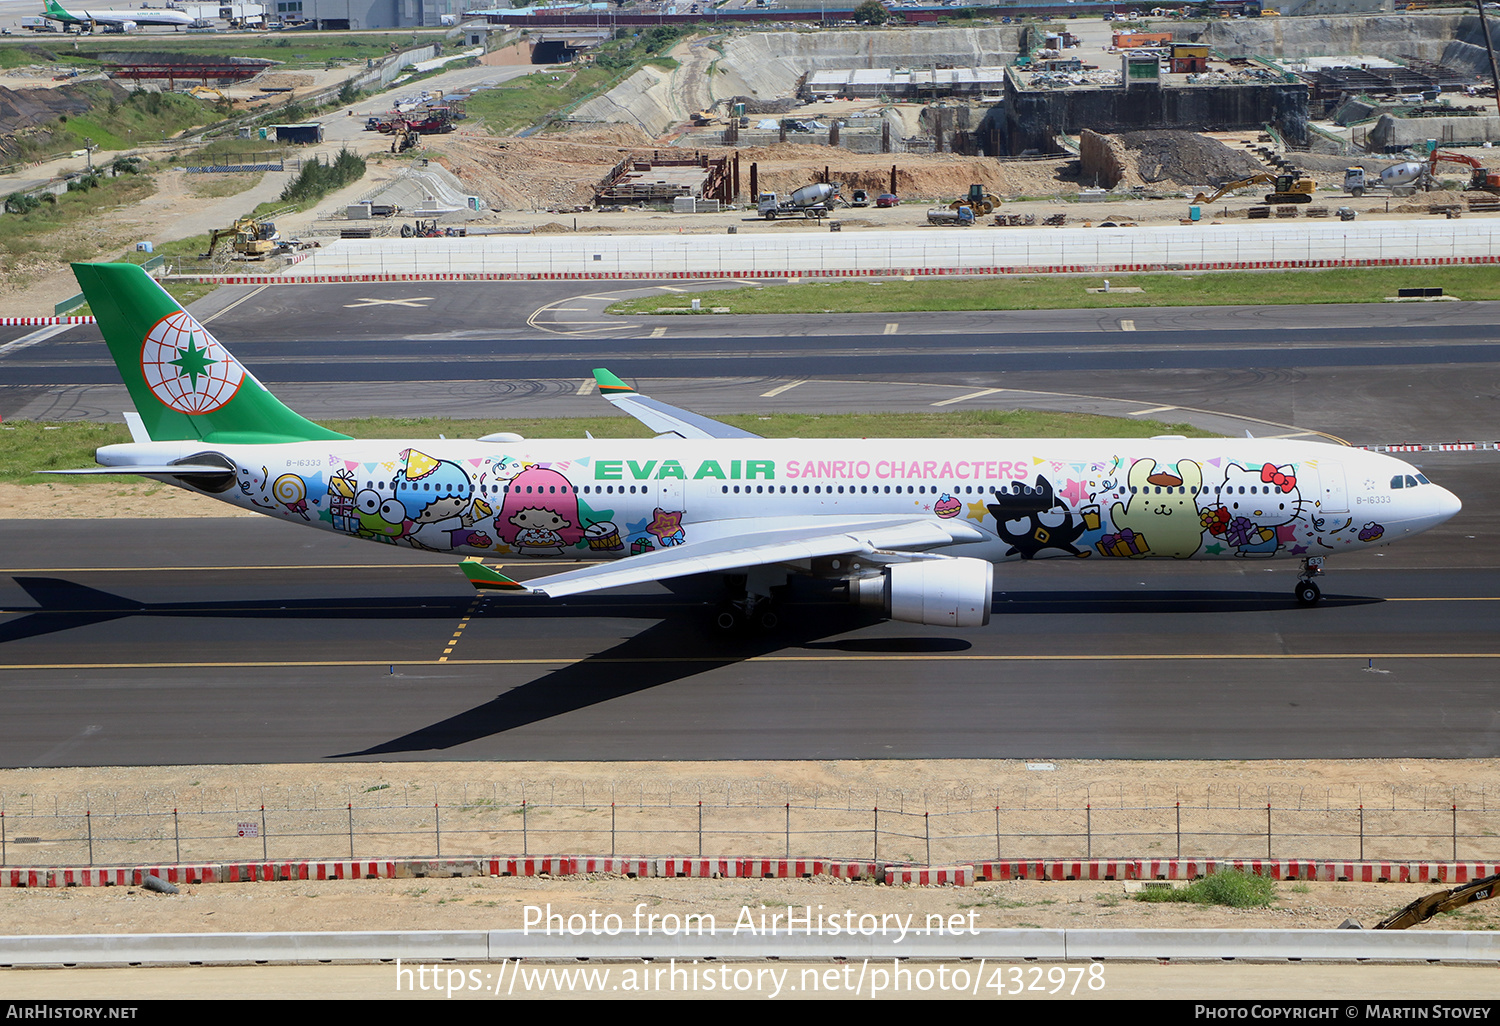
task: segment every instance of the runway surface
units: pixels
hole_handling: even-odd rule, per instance
[[[959,631],[866,619],[830,588],[799,588],[784,631],[723,643],[705,628],[717,583],[685,582],[565,600],[476,598],[450,561],[260,520],[0,522],[0,635],[7,714],[0,722],[0,761],[12,765],[303,761],[329,759],[1130,758],[1462,757],[1500,755],[1492,684],[1500,664],[1500,559],[1465,536],[1492,530],[1491,516],[1469,513],[1409,544],[1332,563],[1320,607],[1302,610],[1291,600],[1295,563],[1089,564],[1075,559],[999,567],[994,619],[987,628]],[[1491,460],[1485,489],[1464,495],[1477,508],[1498,501]],[[1428,472],[1457,485],[1451,457]],[[443,656],[464,617],[472,617],[450,655]]]
[[[705,413],[927,409],[987,388],[1001,388],[941,409],[1030,406],[1125,414],[1165,406],[1158,418],[1230,433],[1278,434],[1290,425],[1361,443],[1419,439],[1495,438],[1500,430],[1499,303],[1460,303],[800,316],[787,318],[729,316],[616,318],[601,312],[619,296],[694,288],[680,285],[580,292],[578,282],[225,287],[194,307],[194,312],[292,407],[312,417],[453,415],[471,417],[596,416],[603,403],[576,393],[592,368],[603,365],[673,402]],[[129,401],[94,327],[62,330],[0,329],[0,419],[116,419]],[[604,338],[576,322],[599,320],[612,326]],[[1095,398],[1128,404],[1088,405]]]
[[[1419,454],[1413,461],[1466,502],[1461,516],[1415,542],[1330,563],[1322,606],[1301,610],[1290,598],[1296,563],[1107,563],[1072,560],[998,567],[995,617],[986,629],[955,631],[864,619],[829,588],[800,587],[784,632],[723,643],[702,629],[718,583],[686,582],[563,601],[477,599],[448,560],[264,521],[0,521],[0,764],[33,765],[416,759],[880,758],[884,757],[1163,758],[1459,757],[1500,755],[1492,687],[1500,664],[1499,457],[1492,453]],[[314,417],[379,413],[478,416],[595,414],[603,402],[578,392],[583,373],[602,356],[667,401],[713,414],[734,410],[946,409],[1033,405],[1196,422],[1230,434],[1328,434],[1361,442],[1498,437],[1492,304],[1264,309],[1239,313],[1139,310],[1134,334],[1085,324],[1101,312],[1058,311],[978,334],[971,315],[927,315],[910,331],[822,334],[800,317],[789,336],[653,338],[655,318],[610,341],[527,326],[536,311],[571,301],[555,286],[525,290],[524,315],[500,320],[489,286],[442,310],[454,338],[400,338],[406,308],[345,311],[325,341],[296,340],[338,319],[310,289],[218,297],[213,330],[293,407]],[[100,344],[76,329],[7,351],[0,336],[0,415],[111,417],[124,396]],[[256,313],[259,296],[288,305],[283,317]],[[290,324],[275,340],[251,342],[248,335]]]

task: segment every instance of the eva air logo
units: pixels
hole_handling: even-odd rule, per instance
[[[184,311],[177,311],[156,323],[144,339],[141,357],[144,380],[159,400],[172,409],[187,414],[206,414],[221,408],[234,397],[244,377],[244,369],[203,327]]]

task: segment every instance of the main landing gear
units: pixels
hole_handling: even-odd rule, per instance
[[[1321,591],[1314,579],[1324,573],[1323,567],[1324,557],[1304,557],[1294,593],[1298,604],[1302,606],[1312,606],[1321,599]]]
[[[777,630],[782,624],[782,598],[786,589],[786,574],[772,574],[768,568],[756,568],[758,572],[745,575],[730,575],[725,577],[726,595],[713,615],[713,624],[721,633],[730,634],[752,627],[768,633]]]

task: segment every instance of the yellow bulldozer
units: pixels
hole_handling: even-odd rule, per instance
[[[1192,200],[1196,204],[1210,204],[1232,191],[1252,185],[1266,182],[1273,183],[1274,191],[1266,195],[1264,201],[1269,204],[1310,203],[1316,188],[1316,181],[1296,170],[1277,174],[1262,172],[1229,182],[1221,186],[1211,196],[1200,193]]]
[[[1000,197],[987,193],[983,185],[975,183],[970,185],[967,197],[954,200],[949,205],[949,209],[956,210],[962,207],[967,207],[971,209],[975,217],[988,215],[1001,205],[1003,201]]]

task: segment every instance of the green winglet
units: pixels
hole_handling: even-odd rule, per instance
[[[525,592],[529,590],[523,585],[484,565],[480,559],[468,558],[461,562],[460,567],[469,583],[477,590],[495,590],[517,592]]]
[[[604,368],[594,368],[593,374],[599,390],[603,394],[618,394],[635,393],[634,389],[608,370]]]

